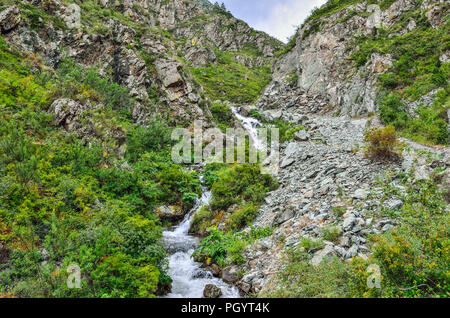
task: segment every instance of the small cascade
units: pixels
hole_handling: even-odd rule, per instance
[[[264,148],[263,144],[258,138],[257,128],[261,126],[262,125],[260,121],[254,118],[250,117],[246,117],[242,115],[239,113],[239,109],[235,107],[230,107],[232,111],[236,117],[241,123],[244,128],[248,133],[252,140],[253,140],[254,146],[257,150],[263,150]]]
[[[210,203],[211,196],[211,192],[204,187],[201,198],[197,200],[195,207],[187,214],[182,222],[171,230],[163,232],[163,241],[170,255],[169,260],[169,276],[173,279],[171,293],[166,296],[168,298],[202,298],[204,287],[208,284],[214,284],[222,290],[222,297],[229,298],[236,298],[240,297],[238,289],[213,276],[209,271],[201,268],[202,264],[194,261],[192,255],[196,248],[198,248],[200,240],[196,237],[188,234],[191,221],[195,212],[203,206]]]

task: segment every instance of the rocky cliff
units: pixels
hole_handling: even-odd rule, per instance
[[[270,65],[270,58],[283,44],[263,33],[253,30],[245,23],[233,17],[230,13],[200,1],[151,1],[62,1],[2,1],[1,21],[3,38],[25,54],[33,54],[41,57],[47,66],[57,68],[63,59],[70,59],[87,67],[96,66],[102,75],[129,89],[136,102],[134,106],[130,105],[134,119],[142,124],[147,117],[157,114],[161,114],[183,124],[190,123],[194,119],[207,119],[206,123],[212,121],[203,89],[189,73],[190,67],[203,67],[216,64],[215,50],[222,52],[230,52],[231,57],[238,63],[255,65]],[[244,52],[248,47],[252,49],[251,53]]]
[[[315,107],[319,104],[327,111],[352,115],[350,116],[373,114],[378,111],[378,94],[384,83],[380,80],[380,76],[390,71],[399,59],[408,55],[408,51],[400,41],[395,43],[388,49],[382,47],[381,42],[403,36],[407,37],[419,29],[447,30],[445,18],[449,8],[447,1],[430,1],[401,0],[397,1],[330,1],[314,12],[299,29],[291,41],[289,52],[280,58],[273,67],[273,79],[258,104],[264,108]],[[436,59],[438,63],[448,63],[449,50],[445,43],[444,35],[436,46],[431,43],[420,56],[429,55]],[[379,46],[369,49],[364,45],[373,40],[378,42]],[[416,100],[434,89],[427,88],[418,96],[413,96]],[[412,69],[409,77],[413,80],[417,76]],[[309,102],[312,98],[316,102]],[[421,45],[419,40],[416,44]]]

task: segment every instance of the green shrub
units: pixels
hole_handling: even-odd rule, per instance
[[[87,99],[98,102],[102,102],[111,109],[125,114],[132,110],[135,103],[134,99],[130,95],[128,89],[107,78],[101,77],[97,69],[93,67],[86,69],[81,66],[76,64],[72,59],[63,59],[60,64],[57,71],[59,83],[53,87],[52,96],[55,98],[64,97],[85,102]]]
[[[172,144],[171,137],[171,131],[165,122],[159,118],[154,118],[149,121],[147,126],[138,126],[128,132],[127,155],[131,162],[136,162],[143,153],[153,151],[158,152],[169,148]]]
[[[322,231],[323,237],[326,240],[335,243],[337,243],[339,239],[342,234],[342,229],[338,226],[327,226],[329,227],[324,227]]]
[[[231,109],[226,105],[216,103],[212,103],[214,104],[210,107],[210,110],[214,118],[219,125],[219,127],[223,130],[230,127],[234,127],[234,115]]]
[[[345,263],[336,258],[322,261],[317,267],[310,264],[311,256],[306,253],[299,250],[293,250],[288,253],[288,261],[276,278],[278,287],[264,292],[261,296],[264,297],[297,298],[309,298],[313,297],[322,298],[331,298],[348,297],[349,289],[346,283],[348,279],[348,272]]]
[[[219,172],[217,181],[213,183],[212,188],[213,197],[211,203],[211,208],[214,210],[226,210],[233,204],[240,203],[243,201],[248,201],[256,203],[261,202],[264,198],[266,192],[274,189],[276,185],[270,176],[261,174],[259,165],[253,164],[246,164],[235,164],[226,169]]]
[[[386,126],[388,127],[377,129],[371,129],[366,132],[364,141],[368,143],[367,147],[365,152],[366,156],[375,159],[395,159],[401,156],[402,146],[397,139],[395,128],[392,126]]]
[[[342,217],[346,212],[346,208],[342,206],[336,206],[332,208],[332,213],[337,217]]]
[[[300,246],[304,248],[307,252],[313,252],[321,249],[324,248],[324,244],[322,240],[318,239],[308,238],[310,237],[306,237],[302,239],[299,245]]]
[[[251,223],[257,215],[259,208],[260,207],[252,203],[248,203],[243,206],[238,208],[237,210],[233,212],[231,216],[227,221],[227,228],[237,230],[242,228]]]

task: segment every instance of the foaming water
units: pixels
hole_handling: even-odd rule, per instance
[[[249,135],[253,141],[253,143],[254,147],[258,150],[263,150],[264,148],[263,144],[259,138],[258,137],[257,129],[260,125],[261,127],[261,122],[254,118],[250,117],[246,117],[242,115],[239,113],[239,109],[234,107],[230,107],[232,111],[236,117],[242,124],[242,125]]]
[[[224,282],[220,279],[215,277],[208,271],[201,268],[201,263],[195,262],[191,256],[199,244],[199,239],[193,236],[188,233],[190,224],[194,213],[204,205],[208,204],[211,198],[211,192],[204,188],[202,196],[197,202],[194,208],[186,216],[182,222],[171,230],[163,232],[163,239],[167,249],[170,254],[169,261],[169,276],[173,279],[171,293],[166,296],[168,298],[202,298],[204,287],[208,284],[214,284],[222,290],[222,297],[229,298],[236,298],[240,297],[237,288]]]

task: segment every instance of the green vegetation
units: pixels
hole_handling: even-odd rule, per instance
[[[450,48],[450,24],[448,20],[441,28],[433,28],[426,17],[418,9],[403,14],[399,22],[388,29],[379,29],[375,35],[357,37],[354,45],[359,47],[353,54],[352,58],[357,66],[365,65],[373,53],[390,54],[394,60],[393,66],[385,73],[379,76],[381,89],[379,99],[380,116],[384,124],[392,124],[404,136],[423,143],[448,144],[449,140],[447,111],[450,107],[449,87],[450,63],[441,63],[439,57]],[[440,89],[436,95],[436,99],[432,106],[425,107],[419,106],[412,115],[406,108],[405,101],[412,102],[435,89]],[[414,30],[403,35],[394,34],[404,28],[412,18],[418,24]]]
[[[318,239],[314,239],[306,237],[302,239],[299,245],[299,246],[303,248],[308,252],[313,252],[321,249],[324,248],[324,244],[322,240]]]
[[[266,292],[260,296],[265,297],[288,298],[309,297],[307,298],[315,297],[319,298],[344,297],[348,296],[349,289],[346,284],[348,277],[347,268],[344,262],[336,258],[324,261],[318,266],[313,266],[310,264],[311,256],[305,252],[298,249],[289,251],[284,268],[277,278],[278,282],[282,287],[277,289]]]
[[[95,69],[84,69],[69,61],[64,61],[55,72],[49,70],[34,56],[24,57],[0,40],[0,194],[0,293],[24,297],[152,297],[163,291],[171,280],[167,275],[166,253],[160,241],[162,230],[159,219],[155,211],[157,206],[164,204],[177,204],[188,210],[200,191],[198,176],[172,163],[170,159],[170,129],[160,118],[151,119],[144,128],[129,121],[129,107],[133,102],[127,91],[108,79],[100,77]],[[82,103],[89,102],[96,109],[80,115],[80,120],[91,122],[95,130],[88,137],[89,143],[77,138],[76,133],[67,132],[52,124],[52,116],[46,112],[52,101],[61,96],[73,98]],[[66,282],[68,275],[67,269],[73,263],[81,268],[81,289],[68,289]],[[110,131],[123,132],[126,149],[125,159],[117,155],[118,143],[110,135]],[[130,164],[123,167],[124,159]]]
[[[395,128],[392,126],[388,126],[383,128],[377,129],[373,128],[369,130],[365,133],[365,137],[364,141],[368,143],[368,144],[365,150],[365,155],[370,158],[375,159],[395,159],[400,158],[402,154],[403,146],[397,139]]]
[[[234,119],[235,121],[234,115],[231,109],[226,105],[221,104],[217,103],[213,103],[211,107],[210,105],[210,110],[219,127],[222,131],[226,131],[226,128],[230,128],[234,127]]]
[[[336,243],[338,242],[340,238],[342,233],[342,229],[338,226],[326,226],[328,227],[324,227],[322,231],[323,235],[323,238],[327,241],[334,242],[332,243]]]
[[[217,57],[217,62],[206,67],[192,67],[191,72],[199,82],[205,89],[207,95],[212,101],[221,100],[227,100],[236,103],[249,103],[253,101],[257,98],[264,87],[269,83],[271,76],[270,65],[258,66],[251,67],[243,65],[236,60],[235,55],[243,55],[252,58],[251,53],[239,52],[241,53],[226,52],[215,49],[215,53]]]
[[[336,258],[327,259],[317,266],[310,265],[311,254],[315,249],[306,247],[313,246],[311,242],[302,243],[306,250],[298,249],[290,251],[284,268],[277,278],[280,286],[278,290],[268,292],[262,296],[281,297],[444,297],[450,297],[448,264],[450,260],[448,231],[450,230],[450,217],[444,191],[437,186],[437,180],[446,172],[436,173],[436,181],[432,180],[417,181],[410,175],[388,175],[379,183],[386,188],[384,200],[392,198],[390,187],[394,178],[402,183],[407,190],[401,198],[404,204],[401,210],[391,211],[381,208],[374,213],[374,217],[383,217],[387,213],[398,221],[400,225],[388,232],[370,237],[371,254],[368,259],[354,258],[350,264]],[[370,265],[379,266],[381,273],[381,288],[369,288],[367,282],[373,272],[367,270]]]
[[[210,229],[211,234],[201,242],[200,248],[195,251],[193,255],[197,260],[206,262],[208,264],[215,263],[221,267],[225,267],[232,264],[241,264],[245,262],[242,253],[247,246],[259,239],[270,236],[273,231],[269,228],[254,228],[252,227],[249,232],[245,233],[244,232],[238,233],[224,233],[214,228]]]
[[[342,217],[346,212],[346,208],[341,206],[336,206],[332,208],[332,213],[337,217]]]
[[[210,205],[195,213],[193,222],[191,225],[191,230],[197,233],[206,235],[209,227],[220,222],[224,222],[226,231],[231,230],[238,230],[249,224],[256,217],[259,206],[268,191],[273,190],[277,185],[269,175],[261,175],[260,168],[257,164],[247,164],[219,165],[208,165],[205,171],[207,184],[211,185],[212,192],[213,196]],[[226,214],[227,219],[223,219]]]
[[[242,255],[243,250],[250,244],[259,239],[271,235],[271,229],[265,228],[251,228],[249,232],[238,232],[243,228],[251,223],[256,216],[260,205],[267,192],[274,189],[278,186],[269,175],[261,175],[259,166],[255,164],[236,164],[232,165],[218,164],[209,164],[204,171],[205,185],[211,186],[213,196],[210,205],[205,206],[195,213],[190,230],[202,235],[208,235],[201,243],[200,248],[194,252],[194,256],[198,261],[202,261],[208,264],[215,263],[222,267],[232,264],[242,264],[245,260]],[[222,224],[222,231],[217,230],[218,224]]]

